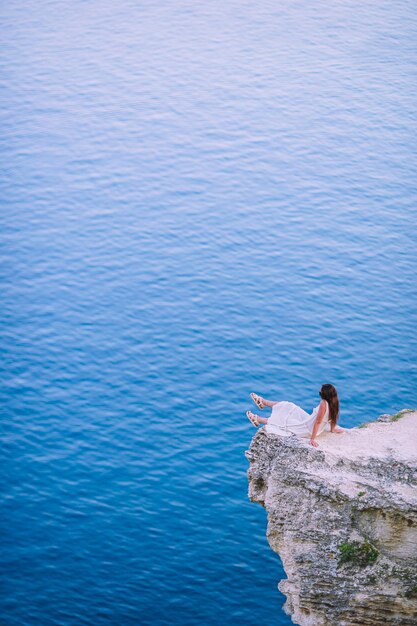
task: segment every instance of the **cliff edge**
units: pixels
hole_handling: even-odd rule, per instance
[[[287,599],[284,608],[295,624],[302,626],[417,626],[417,411],[404,410],[393,416],[383,416],[375,422],[338,434],[324,433],[318,438],[319,448],[313,448],[306,440],[269,434],[262,428],[256,433],[246,454],[251,466],[248,471],[250,500],[264,505],[268,518],[267,537],[271,547],[281,557],[287,578],[278,584]]]

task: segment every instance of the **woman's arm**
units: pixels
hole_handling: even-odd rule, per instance
[[[319,429],[321,423],[325,414],[326,408],[326,401],[322,400],[319,405],[319,409],[313,428],[312,435],[310,440],[310,444],[315,447],[318,447],[318,443],[315,440],[315,438]]]

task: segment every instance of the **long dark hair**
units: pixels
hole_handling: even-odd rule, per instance
[[[336,424],[339,417],[340,410],[339,405],[339,401],[337,391],[335,387],[331,384],[323,384],[319,393],[320,397],[328,402],[329,406],[330,416],[329,418],[331,423],[334,425]]]

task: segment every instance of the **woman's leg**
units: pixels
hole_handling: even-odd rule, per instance
[[[270,401],[263,398],[262,397],[262,401],[264,405],[271,408],[276,404],[279,402],[277,401]]]
[[[267,400],[255,393],[251,393],[250,395],[255,404],[259,407],[258,408],[262,409],[266,406],[271,408],[276,404],[279,402],[275,401],[271,401]]]
[[[265,418],[253,413],[250,411],[247,412],[250,413],[251,416],[255,417],[258,421],[259,423],[266,424],[268,423],[268,418]]]

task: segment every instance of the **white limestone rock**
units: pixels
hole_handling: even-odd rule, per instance
[[[272,549],[281,557],[287,578],[279,583],[279,588],[286,596],[285,610],[290,614],[294,623],[303,626],[417,626],[417,411],[404,411],[358,428],[350,429],[342,434],[323,433],[318,439],[319,448],[315,449],[305,440],[268,434],[263,427],[256,433],[246,454],[249,461],[249,498],[266,508],[268,518],[267,537]]]

